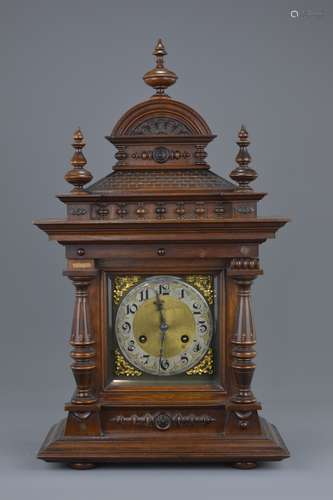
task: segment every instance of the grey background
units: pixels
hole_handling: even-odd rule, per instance
[[[330,498],[329,477],[332,466],[331,401],[331,333],[332,169],[330,156],[332,101],[332,4],[328,1],[252,1],[184,0],[2,1],[0,14],[1,228],[1,435],[0,498],[17,500],[23,493],[29,498],[103,498],[166,498],[216,499],[233,493],[233,498],[289,498]],[[64,265],[64,251],[31,225],[32,218],[62,217],[65,211],[53,194],[69,190],[63,179],[71,153],[70,143],[73,131],[79,124],[86,135],[88,165],[96,179],[110,172],[114,151],[104,136],[128,107],[151,95],[140,76],[152,66],[152,46],[159,35],[165,40],[168,52],[167,65],[180,76],[170,95],[198,109],[219,136],[209,148],[209,160],[215,171],[226,176],[234,164],[236,132],[243,121],[249,129],[253,143],[250,149],[259,176],[254,188],[270,193],[261,204],[261,214],[289,216],[293,221],[278,234],[278,240],[264,243],[261,254],[265,275],[254,285],[258,339],[258,355],[254,386],[258,398],[263,401],[265,415],[279,427],[292,453],[290,460],[251,471],[237,471],[221,467],[105,467],[82,473],[35,460],[35,454],[50,425],[63,417],[63,403],[70,397],[73,380],[69,369],[68,340],[72,309],[73,293],[70,282],[60,275]],[[300,10],[299,19],[290,18],[290,9]]]

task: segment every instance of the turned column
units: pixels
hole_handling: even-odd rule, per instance
[[[73,348],[70,355],[73,360],[71,367],[77,386],[71,401],[74,404],[89,404],[97,402],[94,387],[95,382],[96,364],[95,336],[92,330],[90,316],[88,296],[88,288],[98,272],[92,269],[91,271],[82,273],[81,271],[65,271],[64,274],[70,278],[75,287],[75,301],[71,334],[70,343]]]
[[[249,258],[243,258],[239,259],[234,259],[231,263],[229,275],[233,278],[237,286],[238,303],[232,339],[232,368],[234,381],[231,401],[234,403],[244,404],[255,403],[256,399],[251,389],[251,383],[256,366],[254,360],[256,356],[255,346],[256,344],[256,335],[252,309],[251,296],[251,285],[256,276],[261,273],[257,259]]]

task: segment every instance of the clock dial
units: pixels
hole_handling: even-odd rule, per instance
[[[206,353],[210,345],[212,334],[212,321],[210,309],[204,298],[196,289],[180,279],[172,276],[155,276],[147,279],[131,289],[121,302],[116,315],[115,330],[117,341],[120,349],[127,360],[136,367],[146,373],[161,376],[167,376],[179,374],[188,370],[198,363]]]

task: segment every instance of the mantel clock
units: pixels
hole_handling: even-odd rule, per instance
[[[256,339],[250,296],[251,283],[262,272],[258,257],[259,245],[276,233],[288,219],[257,217],[257,204],[266,194],[252,190],[251,184],[258,175],[250,165],[248,132],[242,125],[237,142],[239,149],[229,181],[213,173],[207,162],[206,146],[215,137],[206,122],[194,109],[168,96],[165,91],[177,80],[177,75],[164,66],[165,47],[160,39],[155,46],[156,67],[144,74],[144,81],[156,91],[153,96],[128,110],[116,124],[107,139],[117,148],[113,172],[93,184],[83,151],[86,142],[80,129],[74,133],[71,168],[64,177],[73,187],[70,193],[57,196],[66,206],[67,218],[35,221],[36,225],[65,248],[67,264],[64,274],[73,282],[75,289],[74,315],[70,339],[73,372],[76,388],[70,401],[65,405],[66,419],[52,427],[37,456],[47,461],[65,462],[77,469],[91,468],[99,462],[227,462],[239,468],[252,468],[260,461],[280,460],[289,456],[287,448],[275,427],[258,415],[261,405],[250,388],[253,375]]]

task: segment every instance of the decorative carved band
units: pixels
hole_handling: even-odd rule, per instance
[[[243,205],[245,206],[239,206],[235,208],[235,212],[241,215],[246,215],[255,214],[255,208],[251,206]]]
[[[80,207],[80,209],[70,206],[68,210],[68,214],[71,219],[84,217],[93,220],[118,220],[135,221],[144,219],[149,220],[157,220],[162,218],[166,220],[174,221],[185,220],[218,220],[232,216],[232,208],[231,204],[214,201],[207,202],[202,200],[194,201],[166,201],[144,201],[114,202],[110,203],[104,202],[92,204],[91,208],[87,203],[86,207]]]
[[[234,260],[233,258],[230,264],[230,268],[233,270],[259,270],[259,259],[257,258],[235,258]]]
[[[79,208],[74,208],[70,210],[70,214],[76,216],[86,215],[88,211],[86,210],[88,209],[77,207]]]
[[[156,414],[148,413],[141,415],[134,414],[129,416],[120,415],[111,418],[110,421],[117,424],[122,424],[143,425],[147,427],[154,427],[159,430],[164,431],[169,429],[173,426],[192,425],[206,425],[215,422],[215,418],[208,415],[196,415],[192,414],[184,415],[180,413],[154,413]]]
[[[164,163],[170,160],[174,161],[175,160],[188,159],[191,157],[191,153],[189,151],[171,150],[163,146],[159,146],[152,150],[147,150],[135,152],[131,153],[130,157],[134,160],[147,160],[154,161],[157,163]]]

